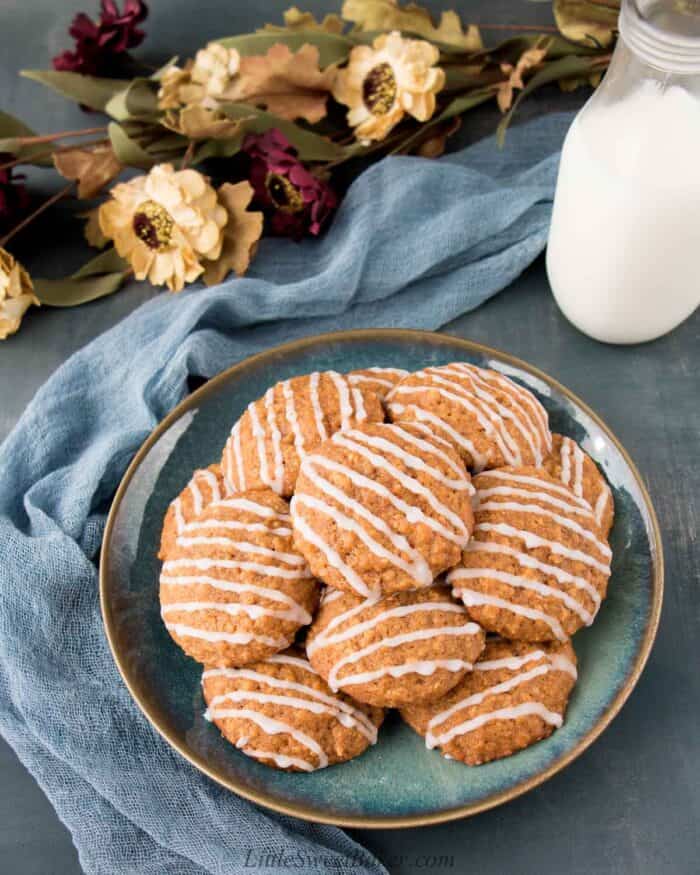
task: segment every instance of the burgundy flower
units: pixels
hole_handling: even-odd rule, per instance
[[[143,41],[145,33],[137,27],[148,16],[148,8],[144,0],[125,0],[123,11],[120,11],[114,0],[101,0],[101,12],[99,22],[94,22],[85,12],[76,15],[69,29],[69,33],[75,41],[74,51],[66,51],[52,59],[55,70],[75,72],[98,76],[112,76],[119,73],[129,49],[136,47]]]
[[[13,168],[0,169],[0,232],[4,233],[12,229],[24,215],[27,211],[30,204],[30,198],[25,186],[21,181],[25,178],[23,174],[15,175]],[[8,153],[0,153],[0,167],[13,159],[12,155]]]
[[[338,205],[337,195],[327,184],[315,176],[298,160],[296,150],[278,129],[273,128],[262,134],[249,134],[243,144],[243,150],[250,158],[249,178],[255,192],[255,201],[266,213],[270,230],[274,235],[292,237],[298,240],[306,234],[318,235],[324,224]]]

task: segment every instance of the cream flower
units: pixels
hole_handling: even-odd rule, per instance
[[[29,307],[33,305],[39,306],[40,302],[34,294],[32,281],[27,272],[13,256],[5,250],[0,247],[0,340],[4,340],[19,329],[23,317]]]
[[[240,65],[240,56],[236,49],[229,49],[217,42],[210,42],[205,48],[198,51],[194,60],[188,61],[184,68],[171,67],[163,74],[158,95],[159,108],[167,110],[194,104],[203,104],[211,108],[216,105],[216,101],[225,97],[225,93],[238,73]]]
[[[168,163],[152,167],[149,173],[114,187],[111,192],[111,199],[99,207],[99,224],[104,235],[113,241],[118,253],[131,264],[137,279],[148,279],[156,286],[166,284],[171,291],[180,291],[186,283],[192,282],[204,272],[203,259],[218,260],[223,244],[223,229],[228,219],[227,210],[219,204],[216,193],[203,175],[192,169],[177,171]]]
[[[435,95],[444,87],[445,75],[442,69],[434,66],[439,58],[439,50],[427,41],[403,38],[397,30],[376,38],[372,46],[357,46],[351,50],[348,66],[338,72],[333,91],[334,99],[349,107],[347,118],[349,125],[354,128],[358,139],[365,142],[384,139],[390,131],[407,113],[419,121],[426,121],[434,114],[436,103]]]

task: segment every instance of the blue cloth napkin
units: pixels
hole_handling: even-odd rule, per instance
[[[337,328],[405,326],[434,329],[483,302],[514,279],[544,248],[560,147],[570,116],[548,116],[511,131],[503,151],[491,139],[434,162],[408,157],[386,158],[354,181],[327,235],[311,242],[263,241],[252,274],[208,290],[193,288],[177,296],[161,294],[69,359],[39,392],[0,451],[0,730],[42,787],[72,834],[87,873],[262,873],[264,853],[295,855],[297,872],[385,873],[382,865],[338,828],[300,822],[259,808],[212,782],[169,748],[138,711],[117,673],[103,633],[99,609],[96,561],[110,499],[132,455],[158,422],[186,395],[188,375],[211,376],[244,357],[282,341]]]

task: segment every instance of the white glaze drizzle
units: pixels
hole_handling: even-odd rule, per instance
[[[304,437],[298,420],[294,398],[294,393],[289,380],[282,382],[282,390],[285,401],[285,416],[291,426],[294,439],[294,444],[296,452],[301,460],[305,454]]]
[[[284,522],[290,522],[290,515],[286,513],[281,513],[266,505],[259,503],[247,498],[238,497],[234,496],[218,502],[218,506],[240,510],[247,511],[257,516],[268,519],[275,519]]]
[[[275,649],[283,649],[289,646],[290,641],[286,638],[279,638],[248,632],[226,632],[203,629],[177,623],[165,623],[167,629],[175,635],[182,637],[188,637],[205,640],[214,643],[223,642],[238,645],[246,645],[254,641],[264,644]]]
[[[568,609],[577,614],[585,625],[591,625],[595,615],[589,611],[574,598],[564,591],[537,581],[503,571],[486,567],[480,568],[471,567],[453,569],[448,576],[448,582],[453,584],[457,581],[464,580],[491,580],[504,583],[514,588],[526,589],[537,593],[545,598],[552,598],[561,601]]]
[[[552,483],[530,475],[517,474],[510,471],[491,470],[482,474],[482,479],[488,478],[534,486],[561,495],[567,499],[575,501],[581,509],[590,509],[589,503],[583,498],[579,496],[573,496],[570,489],[560,486],[556,483]]]
[[[246,487],[246,483],[245,470],[243,462],[241,443],[241,426],[240,421],[235,425],[232,433],[233,437],[233,449],[238,477],[238,484],[240,491],[245,491]]]
[[[277,566],[241,560],[223,559],[213,559],[201,557],[195,558],[180,558],[166,561],[161,568],[166,577],[168,572],[184,568],[194,568],[198,570],[232,569],[255,572],[265,576],[278,577],[295,580],[309,579],[308,569],[288,569]]]
[[[161,608],[161,616],[165,618],[166,614],[177,612],[192,613],[202,611],[210,611],[223,613],[232,616],[244,614],[254,621],[264,616],[269,616],[295,622],[299,622],[299,615],[298,606],[283,611],[272,609],[255,604],[218,602],[210,601],[191,601],[189,602],[175,602],[163,604]]]
[[[273,535],[282,536],[288,536],[292,534],[292,529],[287,527],[282,526],[271,528],[268,524],[262,523],[252,523],[235,520],[220,520],[212,518],[191,522],[184,525],[182,534],[186,534],[191,532],[212,529],[217,529],[256,532]]]
[[[448,743],[454,737],[467,734],[490,722],[497,720],[514,720],[524,716],[534,715],[538,716],[545,722],[558,728],[563,724],[563,718],[559,714],[551,711],[539,702],[526,702],[515,706],[500,709],[480,715],[453,728],[439,736],[429,746],[426,737],[426,747],[432,747]]]
[[[362,392],[356,388],[352,388],[351,391],[353,402],[355,409],[355,417],[356,421],[361,422],[367,420],[367,415],[364,403]]]
[[[479,452],[472,441],[455,430],[449,423],[432,413],[423,409],[415,404],[404,405],[392,401],[387,406],[392,415],[401,418],[407,411],[411,412],[417,423],[435,429],[441,430],[447,434],[451,442],[465,449],[469,454],[472,460],[472,464],[476,472],[483,470],[488,461],[487,456]]]
[[[207,537],[205,536],[187,537],[183,535],[177,538],[177,545],[184,547],[209,545],[216,546],[223,546],[251,554],[259,555],[278,560],[284,564],[301,566],[305,564],[305,560],[298,554],[285,552],[245,541],[237,541],[233,538],[220,536]]]
[[[266,409],[267,419],[267,425],[271,438],[272,452],[274,464],[274,475],[269,485],[275,492],[279,493],[283,492],[284,473],[284,461],[281,448],[281,442],[282,436],[277,424],[274,402],[274,393],[273,388],[269,388],[264,395],[264,404]]]
[[[372,671],[362,672],[351,675],[347,675],[339,682],[341,687],[370,683],[386,676],[394,678],[399,678],[407,674],[417,674],[424,677],[430,676],[438,670],[443,670],[451,672],[466,671],[472,670],[473,664],[461,659],[438,659],[436,660],[410,661],[397,665],[385,666]]]
[[[319,372],[313,372],[309,378],[309,386],[310,398],[315,422],[318,435],[321,441],[327,440],[328,435],[325,427],[323,413],[321,409],[319,395],[319,386],[320,376]]]
[[[549,627],[556,638],[561,641],[569,640],[561,625],[555,618],[540,610],[519,605],[498,597],[462,587],[453,587],[453,594],[462,600],[467,607],[491,606],[497,607],[528,619],[543,622]]]
[[[487,488],[478,488],[479,504],[484,499],[492,497],[499,497],[503,496],[508,497],[525,498],[542,502],[566,511],[582,516],[587,519],[593,519],[593,514],[589,506],[584,507],[568,503],[544,492],[522,489],[512,486],[498,486]]]
[[[347,380],[340,374],[334,371],[327,371],[328,375],[336,387],[338,398],[339,409],[341,420],[340,429],[349,429],[353,415],[353,406],[351,401],[350,390]]]

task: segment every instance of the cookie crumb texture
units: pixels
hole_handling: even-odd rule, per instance
[[[409,375],[409,371],[400,368],[384,367],[371,367],[352,371],[347,376],[351,385],[367,389],[374,392],[381,400],[385,399],[389,391],[403,379]]]
[[[212,464],[208,468],[196,470],[185,488],[170,504],[164,519],[158,558],[164,559],[166,554],[173,549],[177,536],[182,533],[184,526],[190,522],[206,508],[211,502],[220,500],[228,493],[219,464]]]
[[[287,502],[269,490],[237,494],[209,504],[201,514],[186,524],[165,556],[160,579],[161,615],[170,635],[189,656],[209,666],[238,666],[264,658],[289,647],[299,627],[309,624],[318,600],[318,583],[312,577],[304,559],[293,546],[291,524]]]
[[[551,435],[546,411],[532,393],[496,371],[480,368],[470,364],[458,362],[444,366],[424,368],[406,377],[387,395],[386,403],[391,421],[415,421],[428,425],[444,438],[452,441],[462,455],[468,468],[474,472],[509,465],[529,465],[540,466],[551,451]]]
[[[580,628],[593,622],[606,591],[610,572],[611,551],[588,503],[543,470],[532,468],[505,468],[483,472],[475,477],[476,498],[474,536],[464,551],[461,563],[447,575],[455,597],[462,599],[472,619],[489,631],[510,639],[529,641],[566,640]]]
[[[331,587],[351,592],[363,598],[430,586],[436,576],[457,563],[470,535],[473,523],[471,478],[454,448],[422,425],[408,423],[400,425],[370,424],[337,433],[304,459],[291,505],[295,545],[306,558],[314,575]]]
[[[384,707],[395,707],[439,698],[459,682],[471,668],[484,648],[485,637],[481,628],[470,620],[463,606],[452,599],[447,587],[442,586],[416,591],[399,593],[374,601],[368,601],[337,590],[326,590],[306,643],[306,650],[311,663],[333,690],[342,690],[361,702]]]
[[[552,451],[543,464],[544,469],[553,477],[572,489],[575,495],[586,500],[593,511],[596,521],[606,538],[612,527],[614,519],[614,502],[611,490],[604,476],[595,463],[581,448],[575,441],[568,437],[555,433],[553,436]]]
[[[511,755],[547,737],[562,724],[569,697],[577,677],[575,654],[570,644],[538,645],[489,638],[481,658],[469,674],[441,700],[422,705],[412,705],[401,710],[402,717],[417,732],[424,737],[428,748],[439,748],[445,756],[473,766]]]
[[[293,495],[301,459],[318,448],[321,443],[340,429],[346,429],[363,422],[383,422],[385,417],[381,401],[378,396],[362,385],[353,385],[347,377],[332,370],[297,377],[280,382],[268,389],[263,397],[250,404],[233,428],[224,449],[221,465],[230,492],[268,488],[285,497]]]
[[[208,708],[205,716],[216,724],[225,738],[247,755],[269,766],[288,771],[312,771],[357,757],[376,741],[384,712],[380,709],[361,705],[342,693],[334,694],[302,654],[293,649],[240,669],[206,668],[203,674],[203,692]]]

